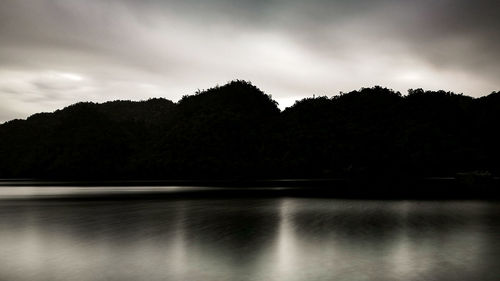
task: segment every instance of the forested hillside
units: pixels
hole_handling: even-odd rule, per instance
[[[398,177],[452,176],[459,172],[484,171],[498,175],[500,171],[500,157],[498,124],[500,120],[500,93],[493,93],[479,99],[442,91],[410,90],[407,96],[382,87],[366,88],[329,98],[325,97],[307,98],[280,112],[275,101],[252,84],[242,81],[234,81],[229,84],[186,96],[176,103],[163,99],[152,99],[140,102],[116,101],[102,104],[78,103],[52,113],[35,114],[26,120],[14,120],[0,125],[0,178],[109,179],[247,179],[270,178],[319,178],[387,176]]]

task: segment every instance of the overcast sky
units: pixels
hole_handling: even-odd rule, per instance
[[[143,100],[152,97],[163,97],[176,101],[182,96],[236,79],[249,80],[279,102],[281,108],[291,105],[294,100],[313,95],[332,95],[360,88],[381,85],[406,93],[409,88],[442,89],[479,97],[500,89],[500,1],[478,0],[267,0],[0,0],[0,122],[16,118],[25,118],[36,112],[54,110],[79,101],[100,102],[119,99]]]

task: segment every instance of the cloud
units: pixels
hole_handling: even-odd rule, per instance
[[[451,90],[477,96],[499,89],[500,59],[499,3],[488,0],[473,1],[463,0],[420,1],[400,0],[347,1],[317,0],[306,1],[292,0],[247,1],[241,0],[120,0],[17,0],[0,2],[0,100],[5,110],[0,121],[40,111],[50,110],[82,100],[101,101],[116,99],[145,99],[158,95],[175,100],[186,94],[234,79],[249,79],[284,105],[290,104],[291,99],[320,94],[330,94],[380,84],[403,92],[414,87]]]

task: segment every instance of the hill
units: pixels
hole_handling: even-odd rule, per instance
[[[493,93],[485,97],[475,99],[467,96],[441,91],[410,90],[407,96],[383,87],[365,88],[330,98],[322,97],[302,99],[281,113],[272,98],[248,82],[235,81],[185,97],[176,103],[165,99],[152,99],[140,102],[117,101],[100,104],[90,103],[78,103],[52,113],[36,114],[25,120],[13,120],[0,125],[0,178],[103,179],[243,179],[278,178],[394,177],[453,176],[460,172],[483,171],[497,176],[500,171],[499,133],[496,128],[500,120],[500,93]]]

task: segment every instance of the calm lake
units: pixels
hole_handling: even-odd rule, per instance
[[[79,200],[84,194],[104,192],[119,194],[125,188],[47,187],[4,187],[0,188],[0,280],[10,281],[25,280],[49,281],[96,280],[191,280],[195,281],[248,280],[428,280],[451,281],[468,280],[497,281],[500,276],[500,203],[476,201],[382,201],[279,197],[265,198],[188,198],[163,196],[159,199],[150,198],[138,200],[94,200],[89,197]],[[153,192],[172,192],[182,187],[128,188],[134,193]]]

